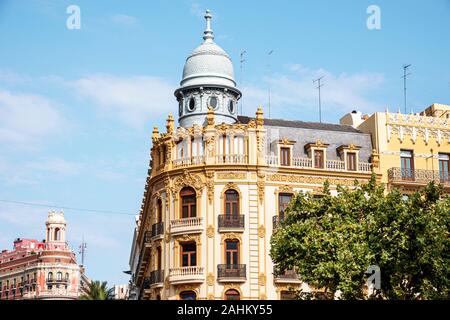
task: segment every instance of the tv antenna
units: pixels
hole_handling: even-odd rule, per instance
[[[270,50],[268,53],[268,67],[269,75],[268,92],[268,118],[272,117],[271,116],[271,82],[270,84],[271,78],[271,59],[270,59],[272,54],[274,51],[275,50]]]
[[[245,53],[246,55],[246,51],[244,50],[240,52],[240,84],[242,88],[243,86],[243,65],[246,60],[244,58]],[[241,115],[243,115],[243,103],[244,99],[242,95],[241,97]]]
[[[321,88],[323,85],[322,83],[321,85],[321,80],[325,77],[323,76],[315,80],[313,80],[313,84],[315,84],[317,81],[318,86],[315,88],[318,89],[319,107],[319,120],[320,124],[322,122],[321,111]]]
[[[410,64],[403,66],[403,75],[402,77],[404,81],[404,112],[406,115],[407,111],[407,93],[406,80],[408,75],[411,75],[411,73],[407,73],[407,69],[412,65]]]
[[[84,236],[83,236],[81,245],[79,247],[79,252],[81,255],[81,266],[84,266],[85,253],[86,251],[87,245],[85,241],[84,240]]]

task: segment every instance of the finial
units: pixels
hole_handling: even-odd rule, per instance
[[[159,133],[158,131],[158,127],[154,126],[156,127],[153,128],[152,137],[153,140],[157,140],[158,138]]]
[[[264,120],[262,106],[260,106],[257,108],[256,115],[256,123],[258,127],[262,126],[264,124]]]
[[[166,121],[166,125],[167,133],[172,133],[174,129],[174,121],[173,117],[171,113],[170,112]]]
[[[208,107],[207,118],[207,123],[208,127],[213,127],[215,122],[214,119],[214,111],[212,107]]]
[[[210,11],[209,8],[206,12],[204,17],[206,21],[206,29],[205,29],[203,38],[205,41],[206,42],[212,42],[214,38],[214,36],[213,32],[211,28],[211,22],[212,16]]]

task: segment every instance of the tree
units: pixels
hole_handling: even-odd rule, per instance
[[[80,297],[80,300],[110,300],[114,299],[114,288],[107,288],[107,282],[105,281],[102,282],[98,281],[91,281],[91,283],[89,283],[88,292]]]
[[[367,277],[364,273],[370,265],[378,265],[381,269],[381,290],[376,292],[376,297],[389,299],[449,298],[449,234],[450,198],[442,198],[442,189],[431,182],[424,190],[405,199],[397,189],[386,194],[382,185],[376,185],[374,174],[367,184],[359,185],[355,181],[355,188],[351,189],[338,186],[336,196],[331,195],[328,184],[324,185],[323,197],[317,200],[308,194],[299,193],[292,201],[286,212],[286,219],[271,238],[271,256],[279,272],[296,269],[301,279],[311,286],[323,289],[332,299],[339,290],[342,299],[362,299],[366,297],[364,287]]]

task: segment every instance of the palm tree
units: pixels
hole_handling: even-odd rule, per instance
[[[102,282],[98,281],[91,281],[88,288],[87,293],[82,295],[79,300],[110,300],[114,299],[114,288],[108,288],[107,286],[107,282],[105,281]]]

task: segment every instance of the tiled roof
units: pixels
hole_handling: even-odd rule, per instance
[[[346,132],[355,133],[362,133],[361,131],[356,129],[351,126],[347,125],[335,124],[325,123],[311,122],[307,122],[295,120],[271,119],[264,119],[264,125],[266,126],[287,127],[309,129],[315,130],[334,131]],[[245,116],[238,116],[238,121],[246,125],[250,120],[255,119]]]

